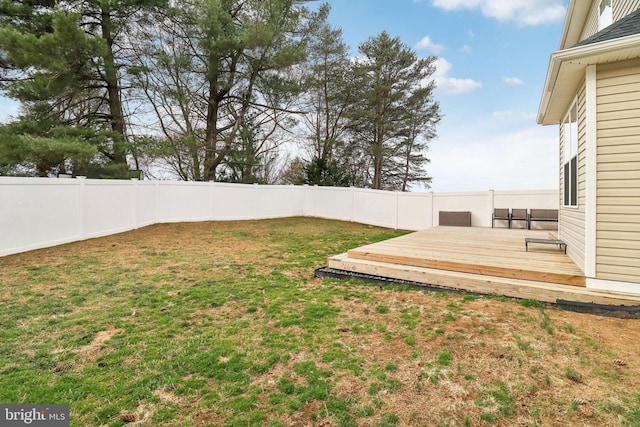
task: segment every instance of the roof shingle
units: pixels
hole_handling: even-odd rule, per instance
[[[590,37],[583,40],[574,46],[573,47],[583,46],[603,42],[612,40],[640,33],[640,8],[634,12],[617,21]]]

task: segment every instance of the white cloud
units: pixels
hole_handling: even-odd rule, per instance
[[[498,120],[505,120],[509,119],[513,123],[534,122],[538,114],[534,112],[515,112],[511,110],[497,110],[492,113],[492,117]]]
[[[513,114],[513,112],[509,110],[504,110],[502,111],[496,111],[492,113],[492,116],[497,119],[500,120],[508,118],[512,116]]]
[[[515,112],[511,110],[497,110],[492,113],[492,117],[498,120],[505,120],[510,119],[512,123],[524,122],[534,122],[537,116],[537,113],[529,112]]]
[[[437,88],[436,90],[440,93],[451,94],[458,94],[467,93],[482,87],[482,83],[469,78],[459,78],[451,77],[449,73],[453,67],[452,64],[443,58],[438,58],[435,62],[436,70],[433,76],[436,82]]]
[[[353,65],[366,65],[372,62],[371,61],[369,58],[368,58],[364,56],[354,56],[356,57],[352,57],[350,60]]]
[[[442,8],[448,10],[456,10],[465,8],[470,9],[478,7],[483,3],[483,0],[433,0],[434,6]]]
[[[558,172],[557,168],[558,154],[556,130],[548,127],[529,126],[501,133],[498,128],[480,134],[471,125],[469,128],[457,130],[455,135],[440,134],[438,140],[430,145],[430,155],[431,163],[427,170],[434,179],[432,189],[437,192],[460,191],[513,190],[527,190],[554,189],[558,188]]]
[[[516,86],[523,85],[524,83],[520,78],[516,77],[503,77],[502,79],[504,83],[509,84],[507,85],[512,85]]]
[[[460,50],[462,53],[469,54],[472,52],[472,48],[470,46],[466,45],[464,45]]]
[[[503,0],[433,0],[432,3],[435,7],[450,11],[467,9],[472,10],[479,9],[483,15],[501,21],[508,21],[515,22],[520,25],[533,26],[548,23],[562,21],[565,15],[566,11],[563,0],[511,0],[507,1]]]
[[[437,44],[432,41],[429,36],[424,36],[415,46],[415,50],[430,50],[436,54],[438,54],[445,49],[444,45]]]

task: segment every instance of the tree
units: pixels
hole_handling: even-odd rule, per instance
[[[310,25],[311,37],[308,46],[309,55],[304,67],[304,94],[300,98],[301,109],[305,111],[302,117],[302,121],[308,131],[309,151],[310,160],[305,163],[304,170],[306,175],[305,182],[314,185],[326,185],[343,186],[352,184],[353,180],[348,163],[351,160],[345,151],[348,134],[346,116],[349,106],[352,102],[352,85],[353,75],[348,54],[349,47],[343,42],[341,29],[332,27],[328,24],[327,20],[330,9],[328,5],[323,5]]]
[[[208,90],[205,141],[207,149],[205,157],[205,179],[213,179],[216,170],[232,147],[251,109],[275,110],[280,106],[261,104],[264,99],[259,92],[260,84],[267,78],[273,78],[305,58],[304,40],[294,36],[301,28],[302,10],[293,6],[302,1],[280,0],[265,2],[258,0],[239,1],[224,0],[210,0],[200,23],[206,37],[200,42],[206,63],[206,78]]]
[[[126,61],[125,35],[134,21],[141,21],[141,12],[160,4],[161,0],[70,0],[57,2],[37,0],[26,3],[14,0],[3,2],[0,9],[7,14],[0,22],[0,50],[4,53],[0,62],[3,87],[9,96],[22,102],[26,112],[35,107],[41,112],[46,112],[50,119],[63,125],[90,128],[97,132],[112,130],[109,146],[102,144],[98,149],[113,165],[122,165],[121,170],[127,169],[127,130],[122,97],[123,77],[121,69]]]
[[[334,159],[334,150],[344,143],[345,129],[345,114],[351,101],[350,64],[348,56],[348,46],[343,42],[341,29],[331,27],[326,21],[330,10],[328,5],[323,5],[311,27],[311,37],[308,47],[309,54],[304,81],[305,94],[302,98],[303,109],[305,110],[304,121],[310,133],[312,157],[320,160],[316,165],[331,163]]]
[[[297,122],[288,111],[294,99],[292,95],[298,92],[296,83],[276,75],[264,77],[257,82],[257,92],[262,100],[260,106],[251,106],[242,122],[241,128],[237,135],[237,140],[220,166],[226,179],[233,182],[269,184],[275,182],[280,174],[275,168],[282,162],[279,150],[287,141],[287,137],[295,127]]]
[[[52,0],[22,2],[5,0],[0,2],[0,35],[7,36],[1,29],[8,28],[12,28],[25,33],[30,33],[37,37],[52,31],[52,14],[48,12],[54,7],[56,1]],[[15,81],[20,78],[20,68],[13,64],[5,50],[0,56],[0,89],[6,89],[7,85]]]
[[[349,177],[345,171],[336,162],[327,160],[320,158],[313,158],[310,162],[306,164],[304,168],[305,176],[305,184],[324,186],[329,186],[344,187],[349,186],[350,182]]]
[[[204,160],[206,149],[204,138],[207,105],[205,97],[206,85],[205,68],[198,54],[197,45],[198,34],[194,21],[196,12],[192,10],[171,9],[153,25],[136,29],[139,33],[134,37],[142,42],[134,48],[138,58],[136,63],[128,71],[137,90],[141,95],[143,107],[141,116],[144,120],[137,125],[153,136],[146,139],[140,147],[140,155],[156,168],[164,169],[183,180],[204,181]]]
[[[229,179],[235,172],[224,169],[241,156],[256,156],[260,154],[261,146],[246,147],[249,128],[257,124],[259,132],[250,137],[258,146],[275,134],[275,129],[286,127],[285,119],[292,97],[297,89],[288,76],[290,69],[306,57],[303,21],[306,9],[295,6],[305,1],[283,0],[205,0],[200,3],[179,3],[173,13],[159,24],[161,32],[168,35],[159,44],[156,37],[149,37],[150,43],[142,49],[144,64],[135,71],[164,135],[164,141],[174,145],[181,142],[185,136],[197,143],[190,146],[189,155],[181,158],[188,164],[195,179],[212,180],[222,177]],[[273,141],[264,146],[273,147]]]
[[[407,188],[401,184],[404,179],[398,180],[398,168],[394,161],[400,155],[413,166],[404,169],[406,178],[420,179],[415,167],[420,163],[414,153],[425,146],[416,143],[417,130],[429,128],[435,137],[434,127],[439,119],[439,105],[432,100],[433,82],[428,82],[436,69],[433,64],[435,58],[418,59],[415,53],[398,38],[391,38],[388,33],[383,32],[379,35],[370,38],[358,48],[362,56],[358,59],[355,67],[357,95],[349,112],[350,128],[356,141],[363,141],[362,151],[371,158],[370,186],[375,189],[392,188]],[[429,114],[418,114],[419,110]]]
[[[407,190],[413,182],[430,182],[424,170],[428,142],[435,137],[435,127],[440,118],[438,104],[432,98],[433,57],[419,59],[406,45],[384,32],[360,45],[361,58],[351,61],[340,29],[328,25],[329,5],[324,5],[314,14],[302,5],[310,0],[175,0],[169,7],[166,0],[0,0],[0,90],[23,103],[19,126],[5,127],[2,132],[7,153],[0,159],[3,172],[48,174],[67,169],[102,177],[127,176],[128,162],[133,161],[137,170],[146,166],[148,175],[178,177],[185,180],[219,180],[272,183],[281,178],[278,169],[286,160],[281,155],[283,145],[303,123],[307,127],[308,161],[294,165],[289,178],[322,185],[350,185]],[[95,157],[86,160],[86,144],[92,144]],[[67,141],[54,147],[49,138],[59,137]],[[32,152],[38,148],[44,152],[40,159]]]
[[[401,191],[408,191],[412,182],[414,182],[429,188],[432,177],[425,176],[424,167],[429,161],[425,154],[428,148],[428,142],[437,136],[435,126],[441,121],[441,115],[439,111],[439,104],[433,100],[433,91],[436,83],[432,81],[425,87],[421,87],[413,92],[409,97],[405,105],[405,117],[404,122],[406,137],[398,147],[397,159],[398,183]]]
[[[88,133],[64,127],[56,128],[45,131],[36,128],[38,123],[34,122],[30,123],[24,121],[0,126],[0,174],[9,175],[34,175],[42,177],[64,173],[86,174],[91,167],[98,164],[92,164],[95,158],[97,150],[91,139],[97,136]]]
[[[227,180],[231,182],[236,182],[248,184],[260,183],[261,157],[265,154],[260,152],[261,145],[258,140],[260,132],[260,125],[254,125],[245,119],[239,134],[239,143],[234,145],[227,155],[224,164],[225,167],[223,173],[227,173],[225,179],[218,179],[222,181]]]
[[[305,184],[306,175],[304,170],[305,166],[304,160],[299,157],[294,157],[288,164],[283,173],[282,180],[283,184],[297,185],[301,185]]]

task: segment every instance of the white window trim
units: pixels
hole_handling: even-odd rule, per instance
[[[599,2],[598,27],[598,31],[599,31],[607,27],[613,23],[613,17],[612,0],[602,0]]]
[[[579,183],[577,182],[579,165],[578,152],[579,152],[578,123],[578,118],[577,97],[571,104],[562,123],[563,129],[563,142],[562,165],[563,180],[562,197],[562,205],[566,208],[577,209],[579,206]],[[575,156],[575,175],[576,179],[575,188],[573,188],[567,178],[571,178],[573,170],[570,166]],[[569,202],[567,205],[565,195],[567,185],[569,185]],[[575,204],[571,204],[572,189],[575,194]],[[569,163],[569,172],[568,177],[565,172],[565,168]],[[571,120],[572,113],[575,113],[575,117]]]

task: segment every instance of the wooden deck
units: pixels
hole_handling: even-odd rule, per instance
[[[548,231],[455,227],[437,227],[350,250],[346,253],[328,258],[328,267],[337,270],[380,277],[414,282],[479,293],[503,295],[512,297],[537,299],[546,302],[566,301],[595,304],[625,306],[640,306],[640,295],[593,290],[585,287],[586,280],[582,272],[564,252],[554,245],[529,244],[529,251],[525,251],[525,238],[557,238]]]

